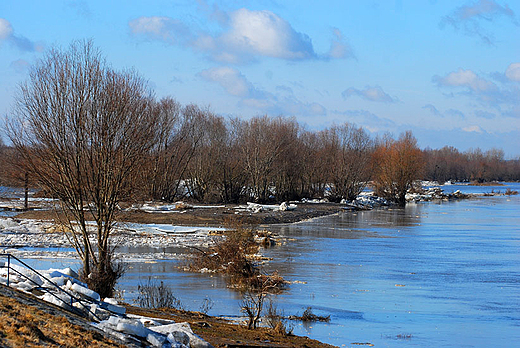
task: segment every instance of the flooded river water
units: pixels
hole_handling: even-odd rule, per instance
[[[291,284],[289,290],[275,299],[277,306],[288,315],[301,313],[310,306],[315,314],[330,315],[330,323],[294,324],[294,333],[339,346],[350,346],[354,343],[370,343],[377,347],[508,347],[520,343],[520,196],[481,197],[467,200],[410,204],[404,209],[386,209],[358,212],[348,212],[295,224],[272,226],[273,231],[288,239],[288,243],[264,251],[265,255],[274,259],[266,266],[270,270],[277,269],[288,280],[298,282]],[[240,294],[226,288],[226,281],[218,276],[179,272],[179,260],[142,263],[129,263],[127,272],[119,284],[129,302],[136,297],[137,285],[146,281],[148,276],[154,276],[168,284],[187,309],[198,311],[205,297],[214,305],[208,314],[235,317],[239,315]],[[460,189],[464,192],[504,191],[507,187],[491,187],[447,186],[446,191]],[[47,261],[35,260],[38,266],[48,266]],[[508,184],[510,188],[520,190],[520,184]],[[62,260],[57,266],[65,266],[70,261]]]

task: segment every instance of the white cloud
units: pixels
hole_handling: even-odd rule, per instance
[[[204,78],[205,80],[218,83],[220,85],[230,94],[235,96],[244,97],[250,96],[253,89],[253,87],[241,72],[236,69],[229,67],[218,67],[204,70],[200,72],[200,76]]]
[[[218,39],[227,47],[238,54],[244,53],[248,53],[277,58],[292,60],[305,59],[312,58],[316,56],[314,52],[311,40],[307,35],[295,31],[289,23],[275,14],[267,10],[261,11],[253,11],[243,8],[230,14],[230,29]]]
[[[373,113],[367,110],[349,110],[343,111],[335,110],[331,113],[341,116],[341,122],[347,121],[354,123],[363,127],[367,129],[371,132],[378,132],[393,131],[397,129],[395,122],[387,118],[380,117]]]
[[[346,99],[351,96],[358,96],[364,99],[371,101],[378,102],[393,103],[397,101],[397,98],[393,98],[389,95],[383,91],[383,89],[379,86],[367,86],[362,90],[351,87],[342,92],[343,99]]]
[[[465,132],[472,132],[481,134],[484,133],[484,132],[480,126],[476,125],[471,125],[461,129]]]
[[[425,105],[421,108],[428,110],[433,114],[436,116],[442,116],[438,109],[433,105],[432,104],[429,104]]]
[[[474,98],[483,105],[492,107],[500,114],[505,115],[509,114],[518,115],[518,102],[520,95],[520,86],[515,83],[507,83],[517,78],[517,63],[513,63],[506,71],[506,74],[492,73],[487,75],[495,81],[491,81],[482,77],[470,70],[459,69],[442,77],[437,75],[432,78],[432,82],[439,87],[446,88],[463,88],[460,92],[456,94]]]
[[[342,33],[339,29],[335,28],[333,30],[334,38],[332,41],[330,49],[328,53],[323,57],[333,59],[350,58],[354,58],[354,53],[352,49],[344,37]]]
[[[470,70],[466,70],[459,68],[458,71],[450,73],[444,77],[434,76],[433,81],[439,86],[447,86],[456,87],[458,86],[470,88],[472,91],[479,92],[483,92],[493,90],[497,88],[495,84],[480,77],[477,74]]]
[[[0,18],[0,40],[7,41],[13,46],[22,51],[43,51],[43,45],[38,45],[33,42],[27,38],[23,36],[15,34],[12,26],[10,22],[4,18]]]
[[[168,17],[160,16],[153,16],[149,17],[140,17],[129,22],[129,26],[133,34],[138,35],[143,35],[150,39],[156,39],[172,43],[177,42],[182,42],[187,40],[192,36],[189,28],[180,21]]]
[[[217,67],[204,70],[198,74],[205,80],[219,84],[228,94],[239,98],[238,105],[245,106],[257,110],[257,112],[266,113],[271,115],[304,116],[326,115],[326,109],[320,104],[313,102],[303,102],[294,96],[290,89],[284,89],[283,96],[279,94],[274,94],[264,90],[254,87],[240,71],[231,67]]]
[[[514,63],[510,64],[505,73],[505,75],[509,80],[514,81],[520,81],[520,63]]]
[[[128,23],[131,33],[137,36],[144,36],[150,39],[180,44],[206,54],[214,61],[235,64],[253,61],[261,57],[268,57],[289,60],[326,59],[352,58],[354,53],[338,29],[334,29],[334,38],[328,53],[319,56],[315,51],[312,42],[308,35],[295,30],[289,22],[270,11],[266,10],[258,11],[242,8],[229,13],[222,11],[215,5],[211,14],[208,6],[205,2],[201,2],[202,12],[206,12],[208,18],[217,22],[221,29],[217,35],[203,30],[191,29],[181,21],[165,16],[141,17],[133,20]]]
[[[4,40],[10,37],[11,37],[12,33],[13,33],[13,29],[10,23],[10,22],[3,18],[0,18],[0,40]]]

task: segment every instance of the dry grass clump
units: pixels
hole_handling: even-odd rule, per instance
[[[111,341],[95,331],[90,331],[76,325],[71,324],[67,319],[61,316],[54,316],[43,312],[33,307],[20,305],[17,301],[2,296],[0,299],[0,347],[7,347],[63,347],[123,347]]]
[[[262,273],[253,256],[258,252],[259,246],[254,237],[255,233],[254,227],[248,226],[235,221],[232,221],[227,223],[230,227],[224,234],[224,238],[220,239],[212,246],[206,250],[198,249],[191,259],[188,268],[193,271],[202,271],[220,273],[228,275],[232,286],[240,290],[250,289],[254,290],[264,288],[267,283],[271,289],[282,289],[286,283],[280,275],[276,272],[270,275]]]
[[[138,285],[138,295],[135,301],[141,308],[152,309],[165,308],[182,309],[182,302],[174,296],[173,292],[169,286],[165,285],[163,281],[158,282],[157,280],[150,277],[149,276],[147,282]]]
[[[292,335],[293,329],[294,331],[294,326],[289,324],[287,319],[285,317],[283,311],[278,310],[277,306],[273,301],[269,301],[269,305],[267,309],[267,313],[265,316],[267,327],[269,327],[275,335],[283,336],[287,336]]]
[[[320,316],[313,313],[312,308],[313,307],[307,307],[306,309],[301,316],[290,316],[289,319],[294,320],[298,320],[304,322],[329,322],[330,320],[330,315],[326,316]]]

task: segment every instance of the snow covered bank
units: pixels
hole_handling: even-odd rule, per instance
[[[119,338],[124,342],[147,346],[167,348],[171,347],[186,348],[208,348],[212,346],[195,334],[187,322],[177,323],[173,321],[132,315],[126,315],[126,308],[122,306],[115,299],[107,298],[102,301],[97,293],[87,288],[85,284],[77,280],[77,274],[69,268],[63,269],[54,269],[34,271],[12,263],[6,263],[0,270],[0,283],[13,287],[24,292],[29,293],[45,301],[65,309],[80,312],[94,320],[93,325],[111,335]]]
[[[164,252],[165,249],[198,246],[208,246],[216,237],[213,232],[225,230],[222,228],[214,228],[191,226],[178,226],[163,224],[149,224],[121,223],[116,228],[112,237],[112,243],[118,247],[116,250],[123,250],[127,251],[133,248],[149,248],[158,252],[144,253],[139,253],[139,259],[173,259],[177,258],[178,254]],[[70,258],[76,255],[62,229],[51,222],[24,219],[8,218],[0,218],[0,251],[12,253],[20,257],[40,257],[44,258],[53,257]],[[133,259],[132,253],[125,252],[117,255],[124,259]]]

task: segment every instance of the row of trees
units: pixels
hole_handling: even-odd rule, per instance
[[[478,148],[469,150],[465,152],[459,152],[456,148],[447,146],[440,149],[433,150],[429,149],[424,149],[425,159],[425,169],[424,178],[430,180],[434,180],[442,183],[450,180],[455,181],[489,182],[494,181],[516,181],[520,180],[520,159],[512,160],[505,160],[503,150],[497,149],[492,149],[485,152]]]

